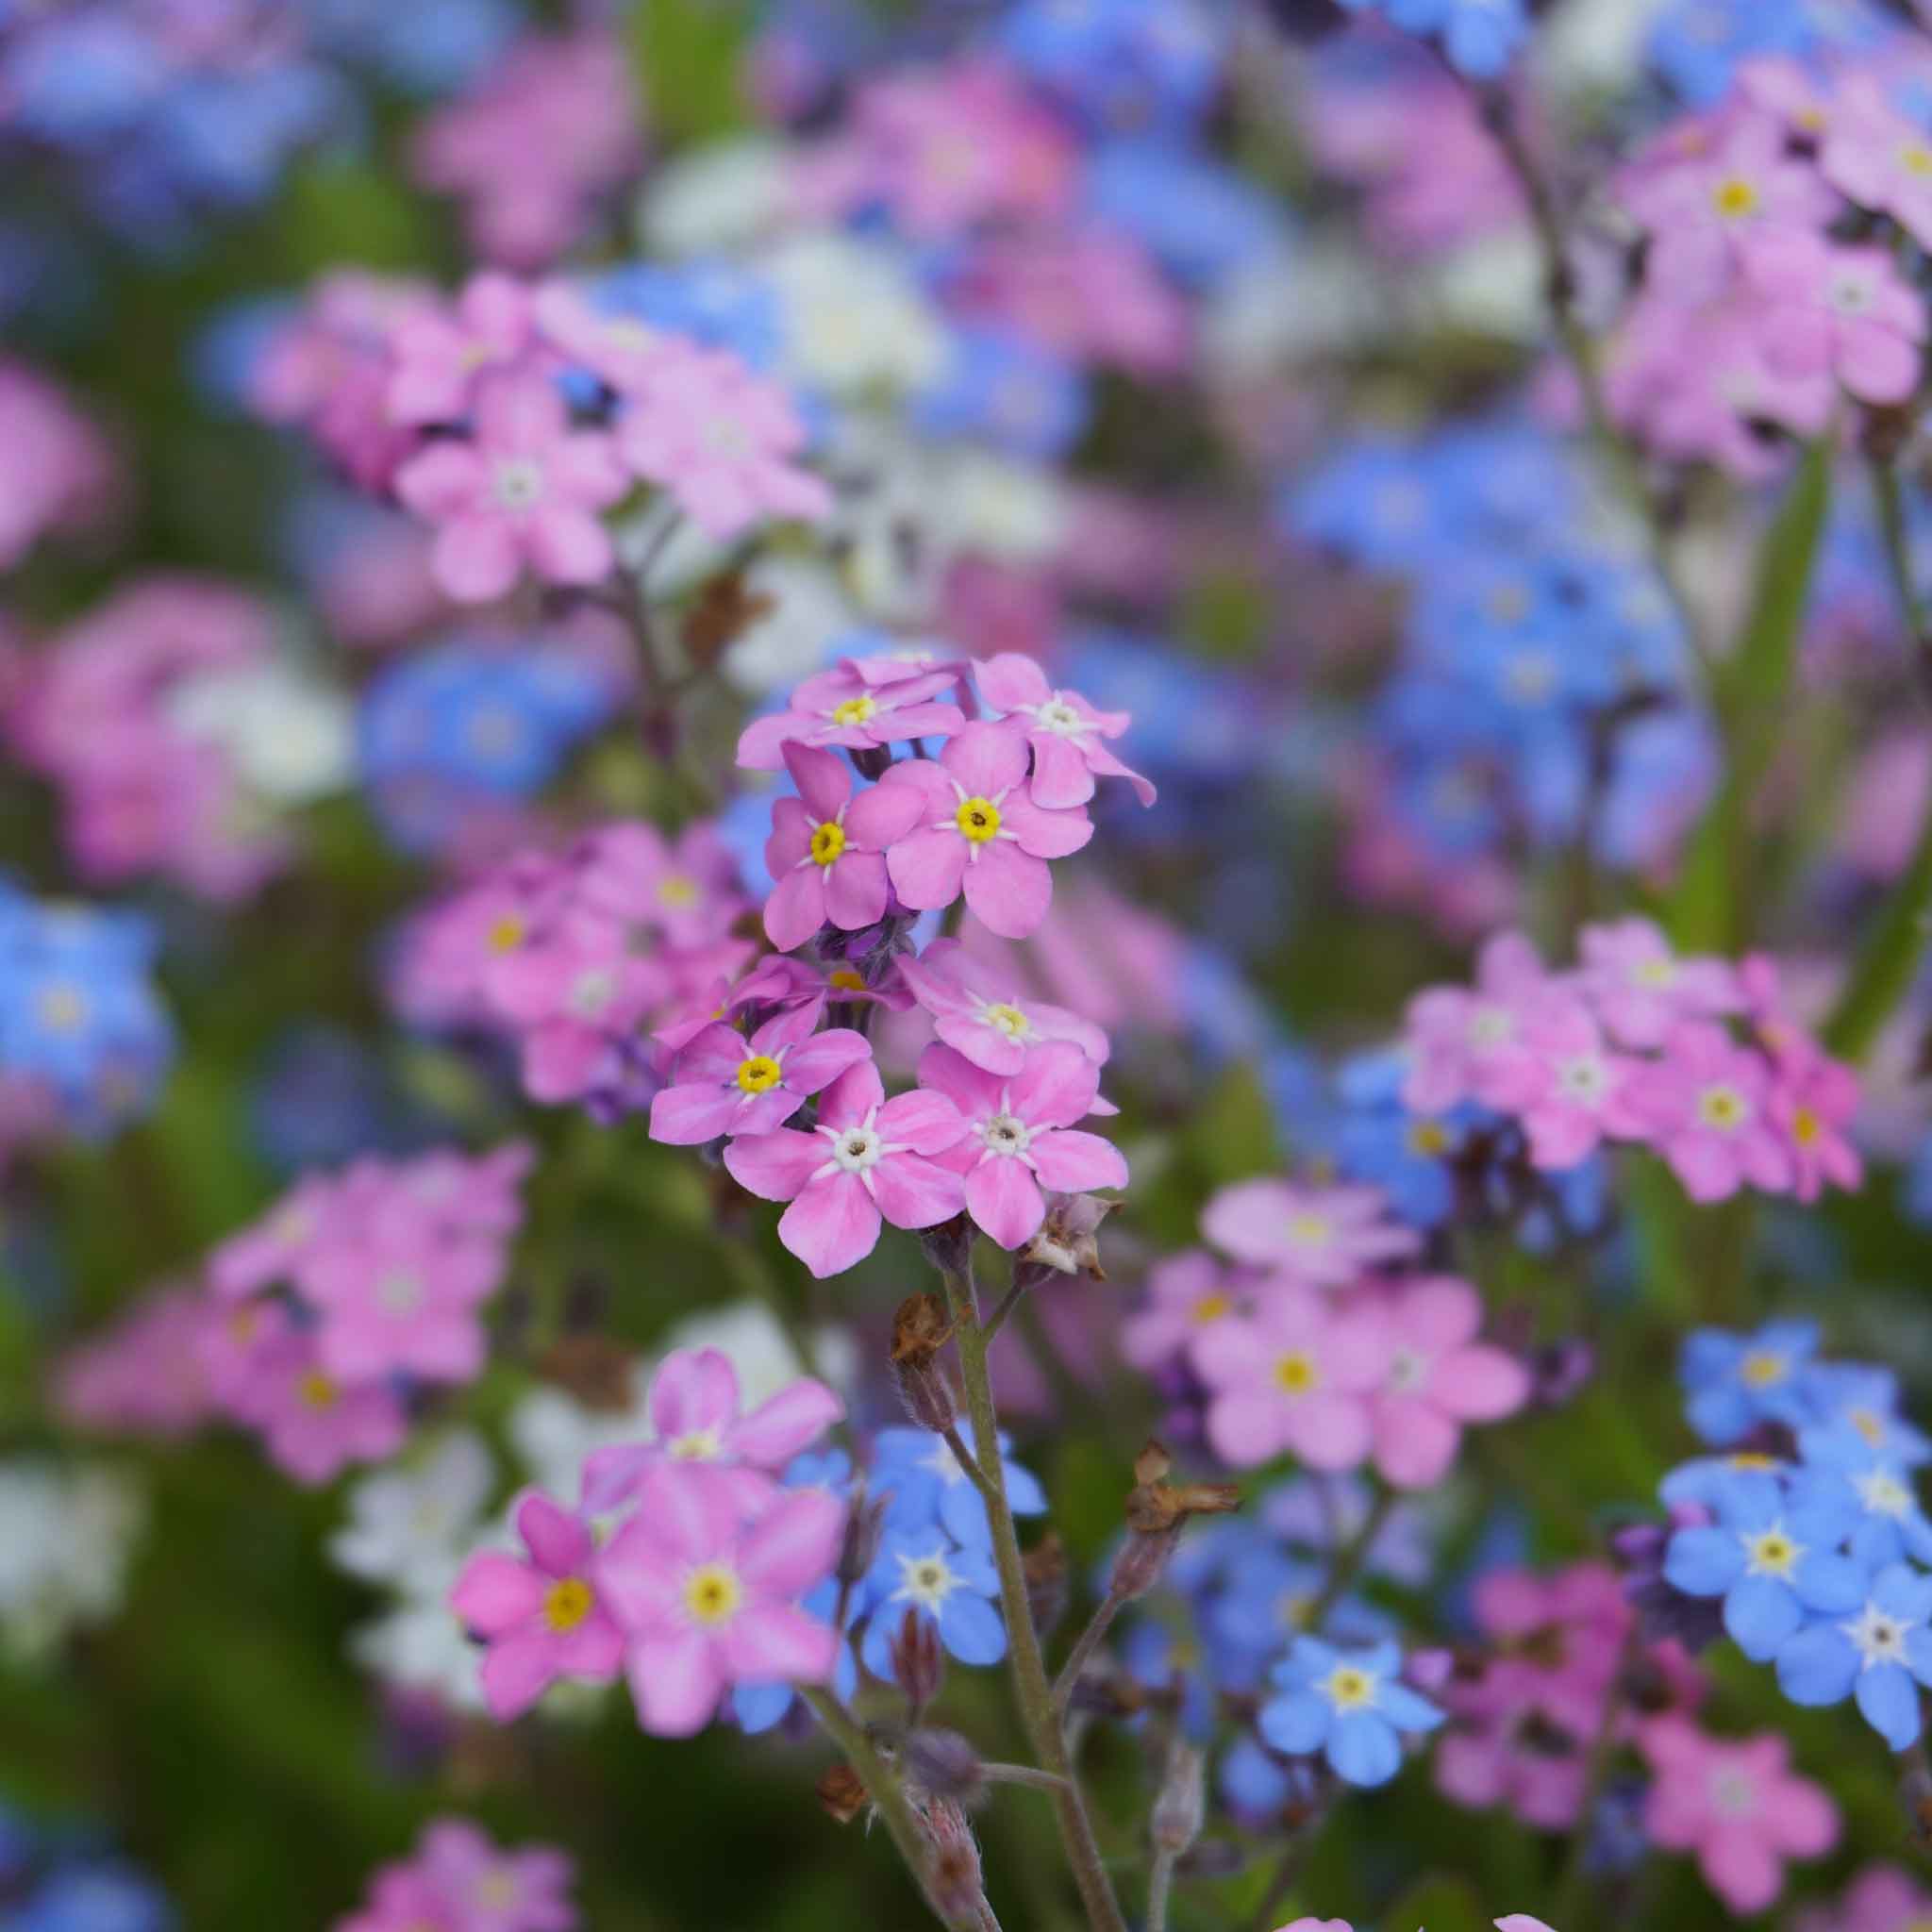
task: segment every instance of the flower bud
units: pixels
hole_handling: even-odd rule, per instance
[[[892,754],[889,747],[881,745],[863,745],[849,748],[849,754],[856,769],[860,775],[872,781],[879,779],[894,761]]]
[[[870,1571],[878,1552],[887,1498],[871,1499],[861,1492],[855,1493],[849,1505],[835,1571],[837,1580],[843,1586],[857,1586]]]
[[[892,1676],[904,1690],[914,1712],[923,1710],[936,1699],[944,1682],[944,1658],[934,1619],[922,1617],[908,1606],[888,1646]]]
[[[912,1423],[935,1433],[943,1433],[956,1424],[957,1408],[951,1389],[940,1363],[940,1351],[953,1334],[944,1306],[939,1295],[925,1291],[907,1297],[895,1312],[890,1353],[891,1365],[901,1400]]]
[[[919,1240],[929,1264],[941,1274],[959,1275],[965,1274],[975,1236],[974,1227],[969,1217],[962,1212],[950,1220],[920,1232]]]
[[[1087,1194],[1054,1193],[1047,1195],[1045,1218],[1031,1241],[1018,1254],[1016,1262],[1068,1275],[1085,1275],[1099,1282],[1107,1279],[1099,1258],[1096,1235],[1102,1222],[1118,1204]]]
[[[926,1879],[933,1905],[948,1925],[983,1924],[988,1915],[978,1847],[963,1810],[946,1798],[934,1797],[926,1805],[923,1821],[929,1847]]]
[[[1193,1514],[1224,1514],[1239,1508],[1240,1493],[1235,1485],[1168,1482],[1173,1457],[1159,1441],[1151,1438],[1134,1461],[1135,1485],[1126,1497],[1125,1513],[1130,1534],[1117,1555],[1108,1584],[1109,1594],[1127,1602],[1151,1591],[1162,1576],[1187,1520]]]
[[[1899,1798],[1909,1834],[1919,1845],[1932,1845],[1932,1771],[1921,1756],[1907,1760],[1907,1767],[1899,1785]]]
[[[1201,1751],[1178,1740],[1170,1748],[1162,1782],[1151,1811],[1150,1831],[1156,1850],[1176,1857],[1188,1851],[1198,1836],[1203,1823],[1205,1801],[1205,1759]]]
[[[980,1758],[969,1740],[958,1731],[941,1727],[922,1727],[908,1733],[899,1746],[898,1762],[908,1779],[936,1797],[948,1799],[969,1808],[978,1804],[987,1790]]]
[[[1067,1559],[1064,1546],[1057,1533],[1049,1532],[1024,1553],[1022,1563],[1029,1611],[1035,1628],[1042,1639],[1050,1635],[1066,1612],[1070,1595]]]

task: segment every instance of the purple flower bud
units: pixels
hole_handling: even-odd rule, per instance
[[[925,1791],[970,1808],[984,1796],[986,1787],[980,1757],[968,1739],[958,1731],[941,1727],[922,1727],[908,1733],[899,1747],[899,1762],[908,1778]]]

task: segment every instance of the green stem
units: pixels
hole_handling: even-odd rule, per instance
[[[1052,1690],[1031,1614],[1018,1537],[1007,1495],[997,1414],[988,1370],[988,1338],[981,1326],[970,1257],[963,1273],[943,1271],[978,1463],[989,1480],[988,1507],[1008,1641],[1010,1668],[1024,1725],[1041,1768],[1064,1782],[1053,1792],[1061,1838],[1092,1932],[1125,1932],[1053,1704]]]
[[[954,1928],[969,1925],[971,1922],[948,1919],[934,1899],[929,1882],[926,1840],[902,1786],[877,1752],[860,1725],[834,1696],[819,1687],[798,1686],[799,1692],[857,1773],[926,1903],[942,1924]]]
[[[1392,1509],[1395,1499],[1393,1491],[1383,1488],[1377,1494],[1366,1519],[1353,1538],[1335,1552],[1322,1590],[1307,1613],[1305,1627],[1310,1635],[1319,1635],[1324,1623],[1358,1575]]]

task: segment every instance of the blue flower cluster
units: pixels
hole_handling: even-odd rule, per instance
[[[550,783],[575,747],[609,719],[618,692],[607,669],[564,647],[537,641],[458,639],[408,654],[384,670],[364,692],[358,723],[361,776],[388,834],[406,850],[427,853],[443,845],[480,807],[514,805]]]
[[[138,1868],[104,1850],[92,1830],[44,1827],[19,1812],[0,1807],[0,1932],[172,1932],[177,1917],[164,1892]]]
[[[1695,1459],[1670,1474],[1660,1493],[1681,1522],[1665,1550],[1664,1581],[1687,1596],[1720,1600],[1724,1629],[1752,1660],[1774,1664],[1784,1694],[1802,1706],[1834,1705],[1849,1699],[1895,1751],[1911,1747],[1922,1731],[1919,1686],[1932,1686],[1932,1529],[1916,1493],[1915,1471],[1932,1458],[1932,1441],[1897,1414],[1897,1380],[1881,1366],[1819,1360],[1817,1329],[1808,1323],[1781,1321],[1746,1337],[1707,1329],[1688,1338],[1680,1368],[1691,1424],[1707,1442],[1735,1453]]]
[[[1195,0],[1021,0],[1003,16],[998,31],[999,49],[1024,74],[1091,126],[1173,134],[1197,128],[1214,98],[1220,79],[1229,23],[1221,10]]]
[[[1651,62],[1679,95],[1696,107],[1713,104],[1729,90],[1740,69],[1749,60],[1774,56],[1797,58],[1824,67],[1831,55],[1859,52],[1895,30],[1898,24],[1870,0],[1838,0],[1838,4],[1820,6],[1813,0],[1672,0],[1653,23],[1648,51]]]
[[[66,902],[37,901],[0,883],[0,1087],[33,1124],[47,1124],[84,1136],[98,1136],[149,1108],[173,1057],[174,1033],[151,975],[158,939],[149,922],[137,915]]]
[[[945,1653],[969,1666],[998,1662],[1008,1647],[989,1516],[978,1491],[942,1439],[921,1428],[889,1428],[875,1437],[866,1495],[884,1504],[878,1546],[867,1574],[845,1593],[844,1629],[857,1635],[857,1656],[874,1677],[893,1681],[891,1645],[908,1613],[934,1629]],[[855,1476],[849,1457],[837,1451],[801,1456],[785,1474],[788,1487],[821,1487],[844,1499],[854,1495]],[[789,1685],[741,1685],[733,1694],[735,1715],[746,1732],[763,1731],[779,1723],[791,1708],[794,1695]],[[1005,1456],[1002,1464],[1008,1503],[1017,1517],[1043,1513],[1047,1498],[1036,1476]],[[849,1700],[858,1684],[854,1644],[842,1646],[833,1683],[839,1696]],[[840,1587],[829,1580],[803,1601],[807,1609],[828,1623],[837,1615]]]
[[[1341,0],[1349,11],[1377,13],[1407,32],[1438,37],[1447,59],[1461,73],[1475,79],[1491,79],[1503,73],[1527,35],[1529,24],[1524,0]]]
[[[1280,1753],[1293,1757],[1321,1754],[1335,1775],[1349,1785],[1376,1787],[1392,1779],[1403,1759],[1403,1738],[1426,1734],[1443,1722],[1444,1713],[1402,1680],[1403,1656],[1399,1645],[1389,1641],[1359,1651],[1345,1651],[1312,1637],[1300,1637],[1272,1674],[1278,1692],[1262,1706],[1257,1722],[1262,1737]]]
[[[1502,421],[1449,428],[1412,445],[1378,439],[1355,443],[1287,497],[1282,517],[1291,535],[1412,584],[1402,660],[1374,710],[1371,730],[1397,823],[1428,860],[1451,863],[1588,841],[1607,866],[1637,868],[1659,856],[1708,790],[1714,757],[1707,724],[1692,704],[1682,629],[1654,572],[1617,544],[1586,540],[1588,504],[1572,452],[1533,426]]]

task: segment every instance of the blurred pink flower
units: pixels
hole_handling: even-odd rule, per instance
[[[989,706],[1024,737],[1033,756],[1031,794],[1037,804],[1052,808],[1085,805],[1094,794],[1096,774],[1127,778],[1143,807],[1155,803],[1156,787],[1118,760],[1103,741],[1123,736],[1131,721],[1125,712],[1101,712],[1077,692],[1051,688],[1038,662],[1018,653],[1002,653],[979,666],[979,687]]]
[[[792,692],[786,710],[752,721],[739,739],[736,762],[749,769],[777,771],[783,767],[783,746],[789,742],[859,750],[919,739],[947,739],[962,730],[966,717],[958,706],[941,693],[961,693],[960,673],[951,665],[882,655],[865,658],[843,658],[830,670],[805,681]]]
[[[1202,1214],[1202,1229],[1208,1240],[1238,1259],[1276,1271],[1286,1280],[1314,1287],[1338,1288],[1382,1264],[1414,1254],[1422,1243],[1415,1230],[1391,1219],[1387,1201],[1378,1190],[1366,1187],[1302,1187],[1281,1180],[1258,1179],[1224,1186],[1208,1201]]]
[[[506,275],[487,273],[472,277],[451,305],[412,308],[398,320],[389,340],[392,365],[387,393],[388,408],[396,421],[414,425],[455,424],[466,415],[485,376],[518,372],[534,343],[533,291],[530,286]]]
[[[900,959],[897,972],[920,1006],[932,1016],[937,1037],[971,1062],[991,1074],[1009,1076],[1021,1071],[1032,1047],[1050,1040],[1071,1041],[1098,1066],[1108,1058],[1108,1042],[1104,1030],[1066,1008],[1033,999],[991,963],[974,958],[957,941],[941,938],[929,943],[924,953]]]
[[[765,848],[766,866],[776,882],[765,904],[763,921],[768,940],[783,952],[800,947],[828,923],[847,932],[872,925],[883,918],[890,894],[885,849],[912,829],[920,808],[916,796],[901,789],[874,786],[854,797],[851,770],[835,753],[793,741],[782,746],[786,765],[798,789],[798,797],[779,797],[773,806],[773,828]]]

